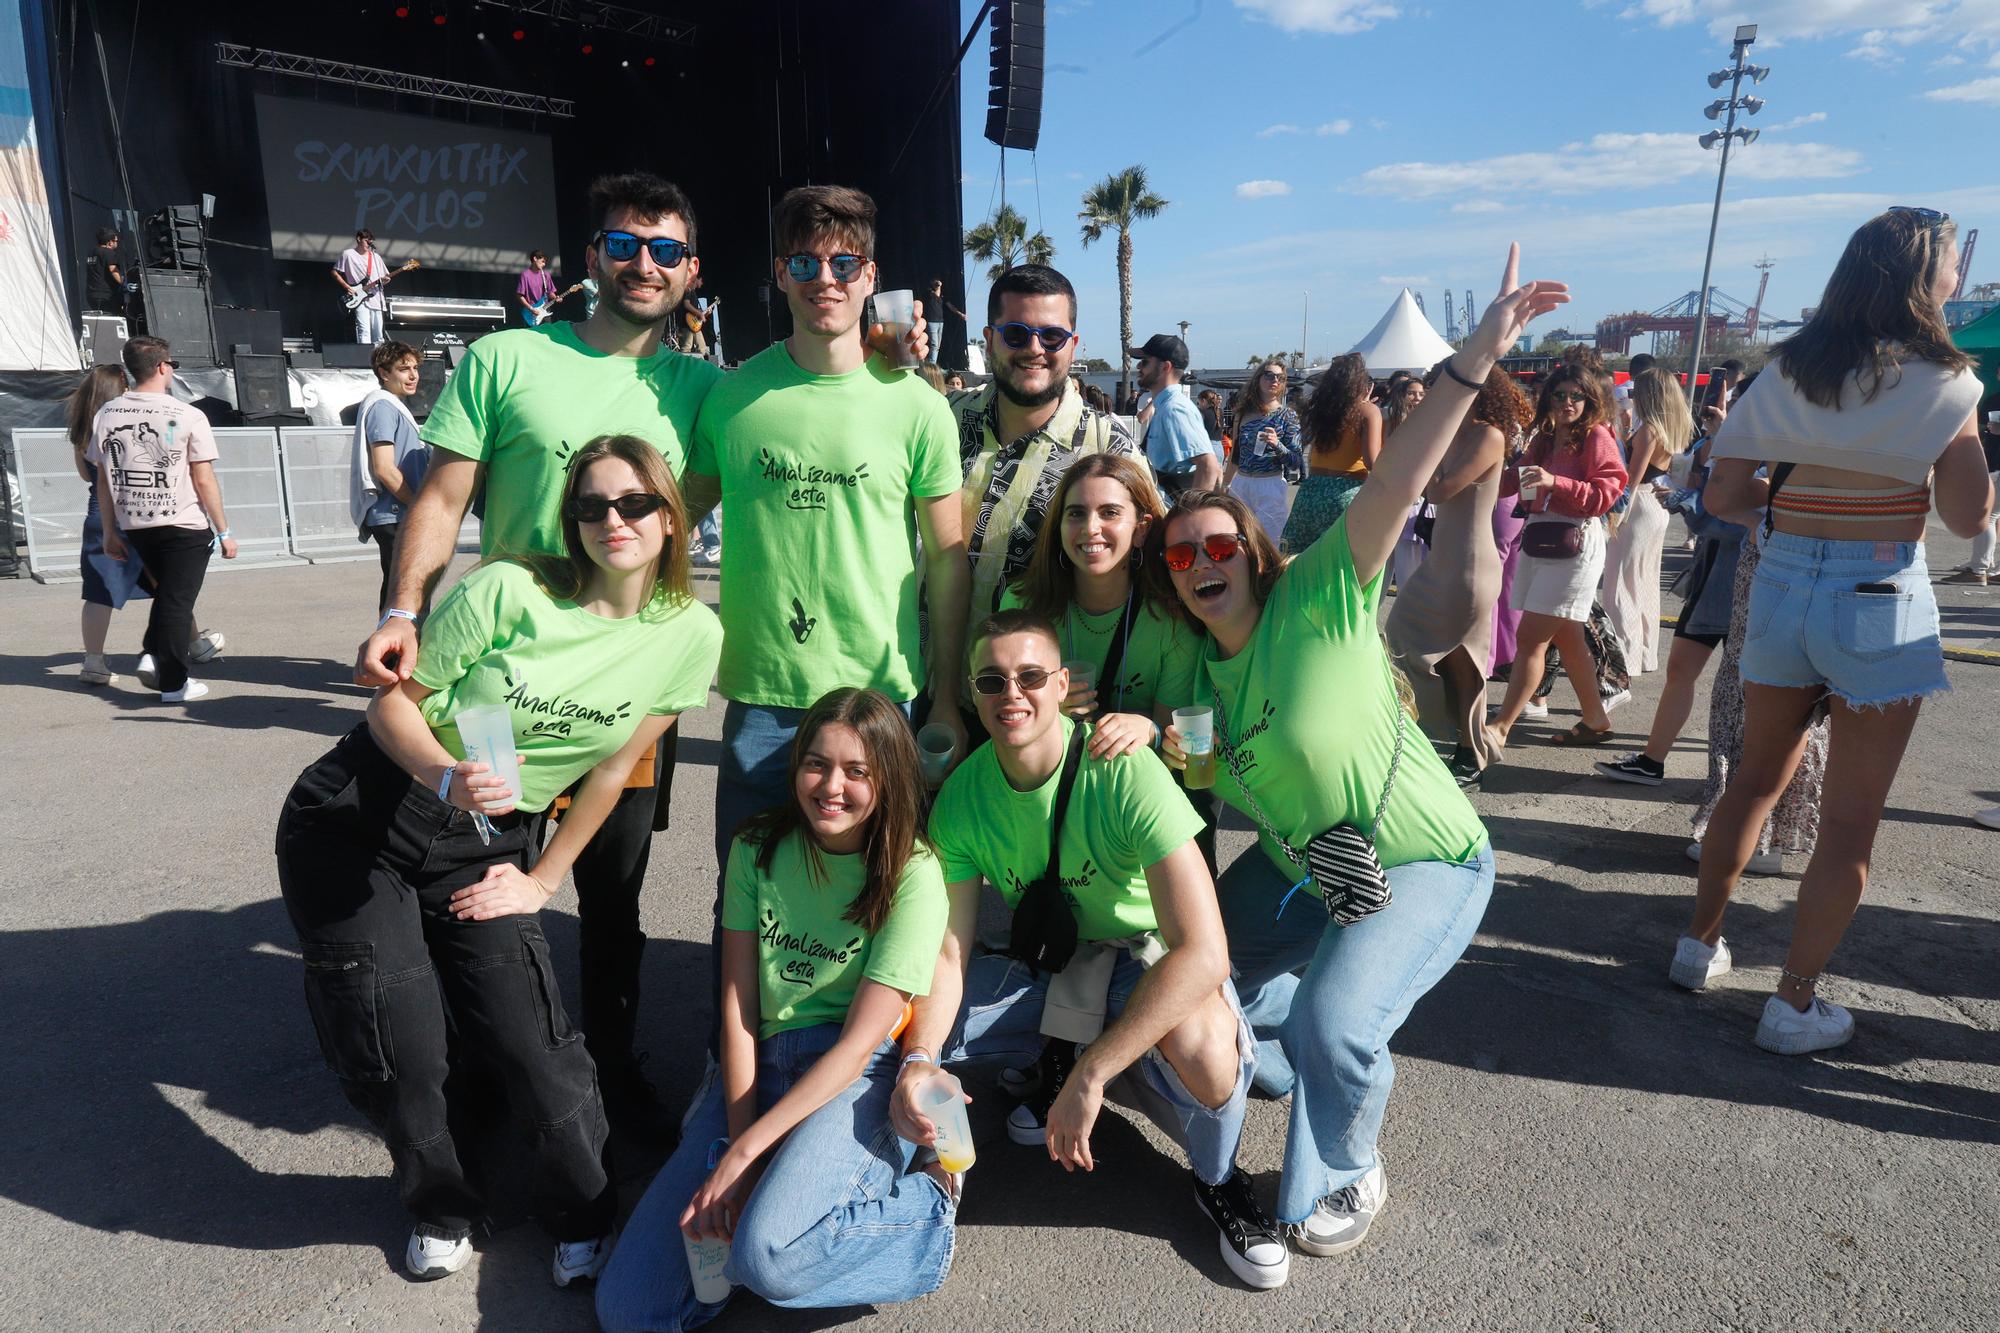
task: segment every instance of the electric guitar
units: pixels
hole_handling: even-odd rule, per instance
[[[410,260],[399,267],[361,285],[353,287],[344,300],[345,308],[349,311],[355,310],[375,292],[379,290],[392,279],[400,274],[420,268],[421,262],[414,260]]]
[[[553,316],[555,308],[571,295],[585,289],[580,281],[557,293],[553,293],[541,303],[532,303],[524,307],[524,318],[528,327],[535,327]]]
[[[683,309],[683,319],[689,331],[700,331],[703,327],[709,312],[718,309],[720,304],[720,299],[712,299],[704,310],[695,310]]]

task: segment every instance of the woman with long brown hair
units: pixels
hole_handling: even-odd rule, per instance
[[[1336,357],[1319,375],[1302,417],[1301,432],[1306,448],[1307,475],[1300,488],[1282,532],[1281,548],[1292,554],[1306,550],[1343,514],[1382,451],[1383,411],[1371,401],[1373,382],[1358,352]]]
[[[1286,403],[1288,372],[1284,361],[1273,358],[1259,366],[1236,399],[1233,412],[1236,443],[1225,470],[1223,487],[1244,500],[1268,531],[1283,531],[1292,499],[1285,469],[1298,457],[1301,432],[1300,418]]]
[[[902,1062],[895,1040],[911,997],[929,992],[949,911],[942,873],[924,829],[924,788],[912,733],[900,707],[877,690],[841,688],[820,697],[799,724],[790,759],[791,799],[746,821],[731,846],[724,891],[720,1060],[696,1093],[679,1145],[630,1218],[597,1293],[597,1318],[605,1330],[688,1329],[711,1320],[728,1300],[704,1301],[697,1293],[681,1238],[733,1241],[724,1272],[730,1283],[791,1307],[843,1306],[911,1300],[937,1288],[950,1268],[959,1181],[934,1163],[912,1172],[915,1146],[891,1131],[888,1110]]]
[[[301,943],[308,1005],[325,1056],[349,1099],[387,1139],[403,1201],[415,1220],[404,1263],[417,1280],[448,1277],[471,1259],[470,1233],[487,1206],[452,1137],[446,1083],[452,1050],[504,1072],[510,1109],[535,1127],[523,1173],[533,1179],[536,1211],[557,1243],[552,1272],[558,1285],[597,1276],[616,1216],[616,1193],[601,1160],[608,1129],[593,1063],[564,1009],[538,916],[617,802],[637,763],[686,709],[706,704],[721,645],[720,623],[689,589],[685,507],[663,455],[644,439],[616,434],[589,440],[572,461],[560,502],[564,556],[487,560],[451,588],[430,619],[410,678],[376,693],[365,720],[299,777],[285,801],[276,831],[280,890]],[[468,708],[495,705],[506,711],[518,777],[512,784],[495,765],[471,761],[459,726]],[[544,846],[545,811],[580,779],[559,830]]]
[[[1755,1040],[1767,1050],[1792,1055],[1838,1046],[1853,1036],[1853,1016],[1817,995],[1818,978],[1851,921],[1866,886],[1880,816],[1925,697],[1949,688],[1923,542],[1932,507],[1953,533],[1970,538],[1990,520],[1994,495],[1974,421],[1980,388],[1967,356],[1952,344],[1941,311],[1957,280],[1958,248],[1950,219],[1936,210],[1897,207],[1870,220],[1853,233],[1815,312],[1733,409],[1714,440],[1708,494],[1716,510],[1767,510],[1762,556],[1752,577],[1740,664],[1744,698],[1742,758],[1705,832],[1694,914],[1669,967],[1673,981],[1695,990],[1732,967],[1721,929],[1724,908],[1799,760],[1816,710],[1831,707],[1831,725],[1817,846],[1800,885],[1796,919],[1779,986],[1764,1007]]]
[[[1605,557],[1604,516],[1623,492],[1627,476],[1611,423],[1613,408],[1601,377],[1587,368],[1565,363],[1555,368],[1542,385],[1527,450],[1520,463],[1502,471],[1500,494],[1521,496],[1518,508],[1527,520],[1509,601],[1522,614],[1507,693],[1487,737],[1489,762],[1503,750],[1512,729],[1543,680],[1546,647],[1553,641],[1578,698],[1582,718],[1571,730],[1551,738],[1554,744],[1600,744],[1612,732],[1585,630],[1598,589]]]

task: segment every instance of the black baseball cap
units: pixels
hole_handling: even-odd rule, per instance
[[[1173,335],[1154,334],[1141,347],[1128,349],[1128,354],[1137,357],[1151,357],[1171,363],[1178,371],[1186,371],[1190,360],[1188,348],[1183,340]]]

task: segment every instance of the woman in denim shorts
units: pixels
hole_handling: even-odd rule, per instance
[[[1740,666],[1745,698],[1743,757],[1707,829],[1693,919],[1677,946],[1669,976],[1684,988],[1699,989],[1732,966],[1721,928],[1724,909],[1767,817],[1792,776],[1817,708],[1831,708],[1831,737],[1818,844],[1801,882],[1795,928],[1777,992],[1765,1006],[1755,1041],[1776,1053],[1797,1054],[1839,1046],[1853,1035],[1852,1015],[1815,994],[1817,979],[1852,918],[1864,889],[1880,815],[1924,698],[1949,688],[1922,540],[1933,505],[1949,530],[1970,538],[1988,521],[1993,497],[1973,419],[1979,384],[1945,330],[1941,305],[1955,287],[1958,251],[1950,219],[1932,210],[1898,207],[1872,219],[1852,236],[1813,319],[1779,349],[1775,365],[1735,407],[1715,442],[1708,498],[1720,510],[1768,509],[1762,558],[1752,584]]]

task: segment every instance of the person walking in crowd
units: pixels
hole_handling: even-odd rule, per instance
[[[1224,472],[1223,488],[1243,499],[1268,532],[1283,532],[1289,513],[1292,495],[1286,474],[1300,465],[1300,422],[1297,414],[1284,402],[1288,373],[1283,362],[1273,359],[1262,364],[1237,398],[1234,413],[1236,443]]]
[[[898,704],[873,689],[836,689],[817,701],[802,720],[788,761],[788,799],[747,823],[733,841],[724,881],[722,1053],[696,1092],[678,1147],[629,1219],[596,1294],[597,1320],[608,1333],[691,1329],[709,1321],[728,1303],[698,1295],[683,1242],[729,1245],[722,1277],[782,1308],[825,1308],[907,1301],[938,1289],[949,1271],[962,1173],[955,1177],[890,1129],[890,1108],[903,1060],[894,1039],[910,1000],[931,990],[947,916],[945,885],[922,825],[925,795],[915,742]]]
[[[1127,350],[1136,359],[1142,395],[1139,417],[1143,433],[1142,444],[1169,503],[1183,491],[1213,489],[1221,484],[1222,463],[1210,444],[1198,410],[1180,381],[1189,367],[1189,353],[1185,343],[1173,335],[1155,334],[1141,347]]]
[[[683,467],[699,408],[723,373],[716,366],[676,352],[662,340],[664,328],[699,269],[693,208],[679,187],[654,175],[634,173],[599,178],[590,189],[588,215],[599,225],[584,258],[602,288],[597,315],[580,324],[558,321],[541,330],[504,330],[480,338],[450,378],[420,434],[433,453],[417,499],[399,523],[390,605],[357,655],[355,683],[379,688],[408,678],[417,660],[416,617],[452,554],[470,498],[483,488],[482,555],[561,555],[565,548],[559,499],[578,440],[613,434],[640,437],[661,453],[671,472]],[[634,1049],[643,947],[638,904],[655,826],[664,827],[676,733],[670,729],[577,859],[582,1026],[609,1112],[623,1130],[658,1141],[672,1140],[676,1125],[641,1072],[641,1057]]]
[[[1442,979],[1473,938],[1494,884],[1494,861],[1486,830],[1443,762],[1415,728],[1376,627],[1383,574],[1410,507],[1437,469],[1474,399],[1529,320],[1568,300],[1562,283],[1517,284],[1518,247],[1513,247],[1495,300],[1333,528],[1287,565],[1241,500],[1222,493],[1188,497],[1165,522],[1158,548],[1187,614],[1209,638],[1193,702],[1212,707],[1214,790],[1260,829],[1259,845],[1228,866],[1218,886],[1232,974],[1257,1037],[1260,1087],[1293,1095],[1276,1214],[1295,1248],[1313,1255],[1339,1254],[1361,1243],[1387,1201],[1386,1176],[1377,1143],[1394,1074],[1388,1044],[1417,1001]],[[1170,765],[1187,768],[1189,738],[1177,725],[1162,748]],[[1344,701],[1340,727],[1326,726],[1328,698]]]
[[[1308,550],[1343,513],[1380,455],[1383,438],[1383,416],[1380,407],[1371,400],[1372,383],[1361,354],[1351,353],[1336,357],[1320,375],[1304,412],[1301,432],[1306,448],[1306,474],[1283,529],[1282,550],[1294,554]]]
[[[1633,381],[1631,397],[1634,425],[1626,450],[1628,508],[1608,537],[1600,597],[1631,674],[1641,674],[1659,669],[1660,607],[1660,574],[1668,520],[1656,483],[1665,483],[1671,461],[1685,451],[1694,436],[1692,417],[1675,379],[1661,368],[1642,370]]]
[[[931,1063],[1004,1058],[1034,1067],[1034,1076],[1006,1124],[1010,1140],[1042,1149],[1068,1171],[1096,1169],[1091,1140],[1106,1096],[1130,1101],[1187,1152],[1197,1202],[1217,1228],[1220,1256],[1241,1281],[1263,1290],[1283,1285],[1290,1265],[1283,1241],[1235,1160],[1255,1059],[1253,1040],[1236,1000],[1213,882],[1195,840],[1202,823],[1155,754],[1142,746],[1087,755],[1085,727],[1062,711],[1071,684],[1054,624],[1019,608],[987,618],[974,636],[973,681],[982,723],[993,738],[958,767],[939,793],[930,823],[951,895],[950,925],[929,997],[919,1001],[904,1041],[905,1061],[894,1107],[897,1132],[920,1143],[935,1142],[935,1127],[913,1095]],[[973,954],[982,878],[1013,908],[1011,956]]]
[[[959,712],[968,576],[960,491],[962,473],[948,405],[922,383],[871,353],[862,328],[863,309],[876,287],[875,204],[864,192],[840,186],[794,188],[780,200],[773,221],[776,279],[793,315],[794,333],[744,363],[711,393],[700,418],[687,470],[692,512],[705,514],[719,499],[730,536],[723,560],[725,642],[718,687],[725,700],[714,837],[720,867],[743,820],[787,799],[786,759],[806,711],[831,688],[874,687],[910,711],[920,691],[929,694],[928,718],[965,737]],[[914,360],[924,360],[921,323],[910,334]],[[919,583],[928,613],[927,642],[919,623]]]
[[[1585,629],[1603,571],[1605,542],[1602,519],[1626,486],[1626,473],[1610,425],[1611,408],[1599,376],[1567,363],[1556,368],[1542,385],[1528,449],[1521,463],[1502,472],[1501,495],[1520,497],[1519,508],[1526,520],[1510,604],[1522,613],[1507,693],[1488,735],[1489,761],[1503,750],[1512,729],[1542,682],[1546,649],[1553,641],[1577,695],[1582,718],[1571,730],[1551,738],[1553,744],[1600,744],[1612,732]]]
[[[1225,427],[1225,410],[1220,393],[1213,389],[1203,389],[1196,397],[1197,406],[1210,441],[1211,450],[1219,457],[1227,459],[1231,451],[1231,442]]]
[[[1422,495],[1436,509],[1428,556],[1398,592],[1384,627],[1388,649],[1414,685],[1420,723],[1448,734],[1455,741],[1448,767],[1462,786],[1477,782],[1487,760],[1485,680],[1492,668],[1493,609],[1499,598],[1501,567],[1490,516],[1497,501],[1507,441],[1526,427],[1533,411],[1504,368],[1491,371]]]
[[[366,293],[353,309],[356,344],[372,345],[383,340],[386,309],[386,285],[390,274],[386,263],[374,247],[375,237],[371,230],[363,228],[355,232],[353,245],[341,253],[331,271],[338,286],[350,299],[358,293]]]
[[[1077,345],[1078,306],[1070,280],[1050,266],[1027,264],[1008,269],[990,287],[984,340],[991,383],[977,390],[951,395],[963,481],[962,526],[971,563],[969,606],[983,615],[997,608],[1008,585],[1026,570],[1051,509],[1058,481],[1077,458],[1099,454],[1137,456],[1137,446],[1128,424],[1086,403],[1069,379]]]
[[[204,646],[195,637],[195,605],[213,552],[235,560],[239,549],[229,529],[214,465],[218,450],[208,421],[198,410],[170,395],[175,363],[166,340],[142,334],[127,341],[121,354],[132,388],[102,405],[93,418],[83,460],[95,470],[103,553],[111,562],[137,561],[154,580],[153,597],[138,675],[166,703],[188,702],[208,695],[209,687],[187,673],[195,652]],[[211,659],[223,646],[221,635],[210,635]]]
[[[1696,989],[1732,967],[1721,932],[1724,910],[1757,842],[1759,830],[1793,775],[1816,708],[1830,707],[1831,725],[1818,843],[1800,884],[1796,924],[1777,990],[1765,1003],[1755,1041],[1778,1054],[1799,1054],[1840,1046],[1854,1034],[1851,1013],[1817,994],[1819,976],[1842,938],[1866,887],[1874,839],[1887,796],[1925,697],[1947,689],[1937,613],[1923,554],[1926,517],[1933,506],[1952,533],[1970,538],[1991,520],[1994,494],[1973,418],[1981,390],[1967,356],[1951,344],[1941,309],[1957,282],[1956,228],[1940,211],[1898,207],[1870,219],[1852,235],[1812,319],[1778,349],[1774,369],[1738,402],[1714,441],[1709,491],[1718,510],[1767,508],[1769,533],[1753,580],[1740,668],[1744,684],[1743,756],[1706,829],[1693,917],[1675,950],[1669,976]]]
[[[362,541],[376,543],[381,569],[378,616],[390,609],[397,534],[407,509],[415,501],[429,458],[407,404],[420,385],[421,352],[402,341],[389,340],[376,344],[370,360],[378,385],[362,399],[357,408],[350,492],[350,510]],[[428,599],[418,609],[420,619],[428,610]]]
[[[403,1203],[415,1219],[404,1265],[414,1279],[444,1278],[470,1261],[472,1229],[484,1222],[485,1195],[461,1157],[446,1091],[452,1053],[499,1076],[511,1110],[534,1127],[525,1173],[534,1183],[533,1206],[557,1243],[552,1272],[558,1287],[598,1275],[616,1215],[615,1186],[602,1165],[608,1127],[592,1060],[564,1012],[538,915],[621,800],[628,774],[685,709],[705,704],[722,637],[715,616],[690,593],[684,547],[685,513],[666,461],[651,441],[613,434],[583,445],[557,494],[563,555],[489,559],[456,584],[431,618],[411,676],[376,694],[365,721],[302,773],[286,798],[276,832],[281,893],[300,940],[309,1010],[325,1057],[349,1099],[386,1138]],[[510,712],[519,790],[495,766],[468,761],[462,711],[496,703]],[[544,812],[578,780],[574,804],[544,847]],[[570,728],[541,725],[550,716],[571,719]]]

